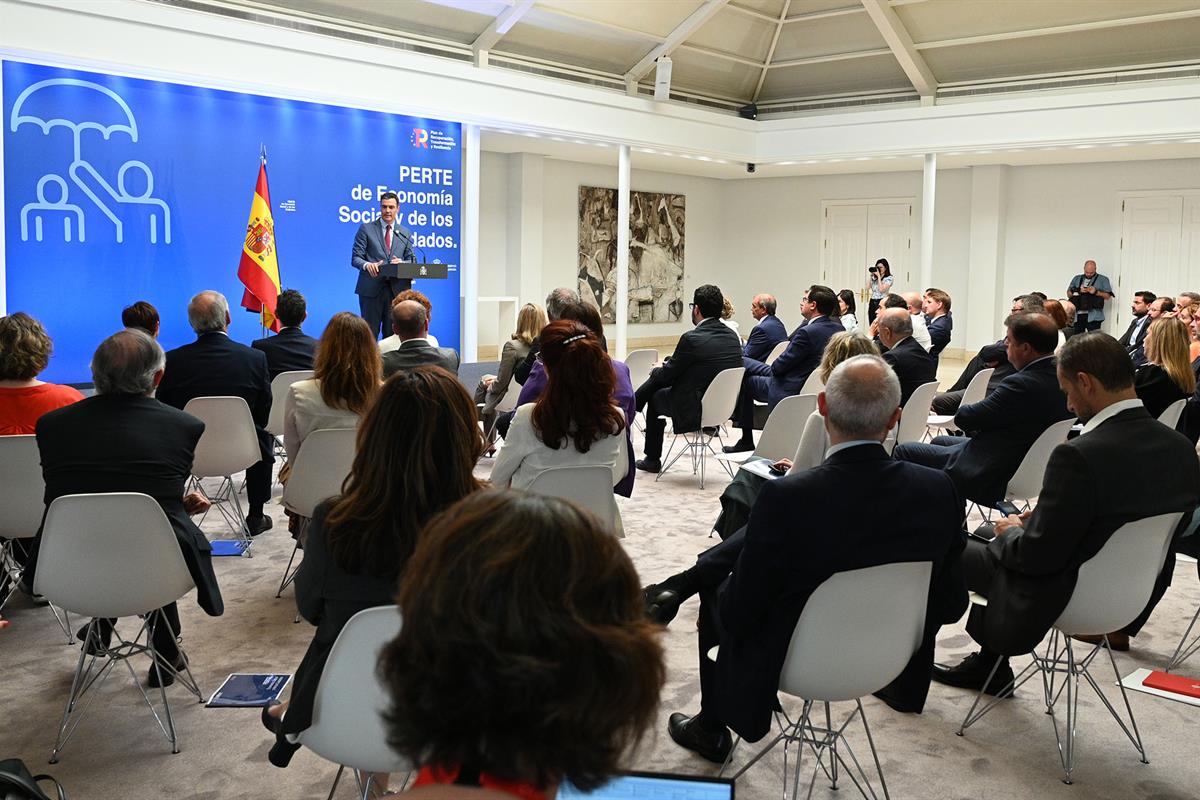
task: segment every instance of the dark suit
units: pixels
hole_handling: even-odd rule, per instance
[[[770,365],[747,358],[742,358],[746,371],[738,403],[737,419],[744,441],[750,437],[754,418],[754,400],[766,401],[768,414],[783,398],[799,394],[810,375],[819,365],[826,345],[833,335],[846,330],[840,322],[821,315],[794,330],[784,352]]]
[[[931,356],[913,337],[909,336],[899,342],[892,348],[883,352],[882,357],[892,368],[900,382],[901,390],[901,406],[905,404],[916,389],[924,384],[937,381],[937,359]]]
[[[44,498],[47,506],[60,496],[83,493],[134,492],[151,495],[163,509],[179,543],[183,557],[197,590],[197,602],[211,617],[223,614],[223,602],[211,561],[211,545],[185,511],[182,500],[197,443],[205,427],[201,421],[149,397],[129,395],[97,395],[46,414],[39,419],[36,434],[46,487]],[[172,661],[176,653],[175,639],[160,627],[156,632],[156,646],[164,657]],[[34,585],[40,530],[25,573],[29,586]],[[163,608],[175,632],[179,633],[179,621],[175,603]]]
[[[784,325],[775,315],[771,314],[763,317],[752,329],[743,348],[743,356],[761,362],[765,361],[777,344],[789,338]]]
[[[960,619],[968,604],[960,560],[962,548],[962,504],[951,482],[939,472],[889,459],[881,445],[859,445],[836,452],[819,467],[764,484],[738,546],[732,537],[717,548],[740,547],[740,554],[729,580],[718,590],[702,589],[699,639],[703,716],[713,715],[749,741],[758,741],[769,731],[782,667],[795,626],[811,593],[834,573],[897,562],[933,561],[924,639],[902,674],[885,691],[891,700],[918,711],[923,707],[932,669],[935,633],[941,625]],[[921,514],[895,516],[887,526],[848,524],[842,509],[863,506],[862,486],[884,487],[888,500],[870,495],[866,514],[855,515],[855,519],[870,519],[899,502],[921,509]],[[721,651],[715,665],[705,657],[708,649],[719,642]]]
[[[267,357],[268,375],[271,380],[283,372],[313,369],[317,344],[317,340],[303,333],[299,326],[285,327],[276,335],[252,341],[252,347],[265,353]]]
[[[1194,446],[1200,439],[1200,357],[1192,362],[1192,369],[1197,378],[1197,389],[1188,402],[1184,415],[1186,435]]]
[[[458,353],[451,348],[433,347],[426,339],[416,339],[402,342],[399,348],[382,356],[383,374],[385,379],[399,371],[426,365],[439,366],[456,375],[460,361]]]
[[[1194,451],[1183,436],[1164,427],[1142,409],[1130,409],[1113,416],[1091,431],[1057,447],[1050,457],[1038,503],[1023,529],[1011,529],[986,546],[972,542],[967,581],[988,598],[988,606],[972,613],[967,629],[986,648],[1005,655],[1024,655],[1040,642],[1070,600],[1081,564],[1097,554],[1119,526],[1134,520],[1177,511],[1190,512],[1200,501],[1200,468]],[[1175,564],[1173,555],[1155,594],[1160,598]],[[1154,465],[1151,470],[1137,465]]]
[[[1144,340],[1152,321],[1147,314],[1132,320],[1126,330],[1118,340],[1120,344],[1124,346],[1129,353],[1135,365],[1138,366],[1146,362],[1144,350]],[[1134,335],[1135,329],[1140,323],[1140,327]]]
[[[333,500],[326,500],[317,506],[307,533],[304,557],[296,574],[295,587],[297,609],[306,620],[317,627],[313,638],[296,672],[291,691],[291,698],[270,760],[278,766],[286,766],[298,746],[287,741],[284,735],[297,733],[311,726],[314,701],[319,681],[333,644],[349,619],[361,610],[393,603],[397,574],[379,575],[346,572],[335,563],[326,544],[325,520]]]
[[[636,404],[639,411],[647,406],[645,456],[655,459],[660,458],[665,424],[659,415],[670,414],[675,433],[698,431],[701,421],[701,403],[704,392],[718,373],[726,369],[742,366],[741,345],[738,335],[716,318],[706,318],[681,336],[672,355],[651,372],[650,376],[636,392]]]
[[[356,234],[352,250],[351,266],[359,271],[355,291],[359,298],[361,316],[365,319],[375,335],[389,336],[392,332],[390,304],[393,298],[402,291],[411,288],[411,280],[370,275],[364,265],[368,262],[383,262],[386,266],[394,256],[409,262],[414,260],[412,245],[412,233],[397,220],[393,224],[392,239],[390,249],[385,246],[385,228],[381,218],[361,225]]]
[[[1007,485],[1034,441],[1051,424],[1072,417],[1066,406],[1066,399],[1058,385],[1054,358],[1049,356],[1034,362],[1002,381],[999,387],[978,403],[961,407],[955,417],[955,424],[967,434],[967,438],[939,436],[930,443],[905,443],[896,447],[894,457],[946,470],[962,495],[975,502],[990,504],[1004,497]]]
[[[932,404],[933,413],[944,415],[953,415],[959,408],[967,386],[972,378],[983,369],[991,367],[993,372],[988,381],[987,394],[995,390],[1003,380],[1016,371],[1008,360],[1005,341],[1003,339],[993,344],[984,346],[969,362],[954,385],[948,391],[937,393]]]
[[[259,441],[261,460],[246,470],[247,497],[250,505],[250,517],[262,513],[262,507],[270,498],[271,472],[273,461],[273,437],[265,431],[270,412],[272,400],[266,354],[236,342],[222,332],[209,332],[200,335],[196,341],[167,352],[165,373],[156,393],[157,399],[180,410],[193,398],[213,396],[241,396],[249,407]]]
[[[949,311],[943,315],[934,319],[927,318],[927,326],[931,341],[931,348],[929,352],[935,359],[939,357],[941,353],[951,340],[951,334],[953,326],[952,315]]]

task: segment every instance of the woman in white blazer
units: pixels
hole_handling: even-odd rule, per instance
[[[525,488],[543,470],[563,466],[602,465],[611,468],[613,486],[625,477],[628,467],[624,412],[612,401],[616,378],[597,337],[585,325],[573,320],[558,320],[542,330],[540,357],[548,379],[546,389],[537,401],[519,407],[491,474],[492,485]]]

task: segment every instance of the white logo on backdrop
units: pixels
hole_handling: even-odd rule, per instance
[[[83,133],[89,130],[98,131],[106,142],[117,133],[127,135],[133,143],[139,142],[136,118],[126,101],[110,89],[92,82],[75,79],[61,78],[41,81],[26,88],[14,102],[9,129],[14,132],[26,124],[36,125],[47,136],[57,127],[69,129],[73,136],[73,159],[68,169],[69,180],[114,224],[117,243],[124,242],[124,221],[114,212],[113,207],[143,206],[149,209],[148,231],[150,244],[158,244],[160,224],[164,243],[171,243],[171,210],[166,201],[153,197],[154,177],[150,167],[140,160],[127,160],[118,170],[114,183],[110,183],[83,155]],[[37,199],[21,208],[21,241],[29,241],[29,222],[33,220],[33,233],[36,241],[43,242],[43,221],[62,216],[64,241],[72,242],[72,222],[80,242],[85,241],[85,209],[69,200],[69,188],[66,180],[58,174],[48,173],[39,180],[36,189]],[[105,97],[103,110],[93,112],[102,119],[67,119],[57,115],[71,108],[96,108],[93,92]],[[141,176],[141,192],[131,189],[127,180],[132,172]],[[58,189],[56,198],[47,197],[48,184]]]

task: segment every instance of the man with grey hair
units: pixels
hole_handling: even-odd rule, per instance
[[[932,342],[924,315],[923,308],[923,298],[920,293],[913,291],[906,291],[901,294],[912,317],[913,331],[912,337],[928,352],[932,346]]]
[[[548,322],[553,322],[561,318],[561,314],[566,307],[581,302],[578,292],[568,287],[559,287],[552,290],[545,299],[545,305]],[[540,351],[540,336],[535,338],[531,344],[530,350],[524,360],[515,367],[513,376],[517,383],[523,385],[531,372]],[[601,333],[601,346],[607,353],[607,343]],[[501,435],[506,435],[507,424],[501,430]]]
[[[46,488],[46,504],[61,496],[83,493],[133,492],[151,495],[163,509],[179,543],[182,554],[197,589],[197,602],[211,617],[223,614],[223,602],[212,566],[210,544],[190,518],[184,491],[204,423],[155,399],[153,393],[164,377],[165,356],[157,342],[142,330],[125,329],[103,340],[91,360],[96,395],[42,416],[36,434]],[[162,671],[150,667],[150,686],[169,685],[184,662],[175,640],[180,633],[178,609],[173,602],[161,609],[170,627],[157,625],[153,641]],[[83,628],[78,635],[94,653],[108,648],[113,621],[100,619]],[[24,578],[31,587],[35,577],[40,531]]]
[[[451,348],[435,347],[428,340],[428,316],[423,304],[414,300],[404,300],[392,307],[393,331],[400,341],[399,348],[383,355],[383,374],[385,379],[400,371],[424,365],[439,366],[456,375],[459,365],[459,354]]]
[[[777,300],[772,294],[756,294],[752,301],[751,313],[757,323],[751,331],[743,347],[742,356],[756,360],[765,362],[777,344],[788,339],[785,324],[776,316]]]
[[[905,405],[915,390],[924,384],[937,381],[937,360],[918,343],[913,336],[913,317],[906,308],[886,308],[877,317],[879,339],[884,349],[882,357],[890,366],[899,380],[901,388],[900,406]]]
[[[900,676],[877,695],[896,710],[921,712],[930,682],[936,632],[941,625],[957,620],[967,608],[967,593],[962,571],[962,503],[950,480],[942,472],[891,460],[881,443],[899,419],[900,383],[879,356],[861,355],[837,365],[817,401],[831,442],[822,465],[765,483],[745,528],[700,556],[697,565],[686,574],[701,598],[698,645],[701,683],[701,710],[695,717],[672,713],[667,730],[677,743],[715,762],[722,762],[732,747],[729,727],[749,741],[758,741],[769,731],[782,668],[793,631],[810,595],[834,573],[899,562],[930,561],[933,566],[923,643]],[[892,514],[898,504],[923,510],[917,515]],[[713,664],[706,653],[717,644],[721,655]],[[888,519],[887,526],[874,523],[882,515]]]
[[[224,296],[214,291],[203,291],[194,296],[188,305],[188,320],[197,335],[197,341],[171,350],[166,355],[166,370],[157,392],[158,400],[182,410],[189,401],[197,397],[234,396],[244,398],[249,408],[256,428],[261,460],[246,470],[247,509],[246,528],[251,537],[272,528],[272,519],[264,514],[264,505],[270,498],[274,439],[265,429],[270,413],[272,398],[267,357],[263,352],[233,341],[226,332],[230,323],[229,306]]]

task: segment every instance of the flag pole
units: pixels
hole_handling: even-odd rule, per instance
[[[266,338],[267,334],[267,327],[265,321],[266,309],[260,298],[260,320],[261,338]],[[264,142],[260,142],[260,162],[264,169],[267,162],[267,154]]]

